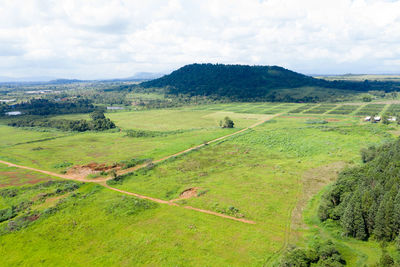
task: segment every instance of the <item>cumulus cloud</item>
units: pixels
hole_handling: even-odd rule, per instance
[[[144,1],[118,0],[0,0],[0,76],[20,77],[25,76],[45,76],[92,79],[99,78],[125,77],[141,71],[156,72],[167,72],[188,63],[197,62],[230,63],[268,65],[279,65],[305,73],[398,73],[400,57],[400,1],[378,0],[305,0],[301,1],[295,0],[150,0]]]

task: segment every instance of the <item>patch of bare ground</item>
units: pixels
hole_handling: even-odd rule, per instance
[[[195,188],[190,188],[185,190],[180,194],[179,198],[171,200],[171,202],[180,201],[178,200],[188,199],[193,197],[197,197],[197,193],[199,188],[197,188],[193,187]]]
[[[290,242],[295,242],[299,238],[300,232],[299,230],[307,228],[302,217],[303,211],[307,204],[310,199],[316,194],[325,186],[335,181],[339,172],[346,166],[345,162],[340,161],[308,170],[303,174],[301,182],[302,184],[302,191],[298,200],[297,204],[292,212],[291,221],[291,227],[292,233],[290,237]]]
[[[7,182],[0,183],[0,188],[2,187],[15,186],[19,186],[27,184],[36,184],[43,181],[47,181],[51,179],[41,178],[39,178],[36,176],[30,174],[26,174],[9,171],[10,172],[0,172],[0,177],[5,177],[9,178],[9,181]]]
[[[393,130],[388,132],[396,136],[400,136],[400,130]]]
[[[100,164],[93,162],[86,165],[76,165],[68,169],[66,174],[70,176],[77,177],[85,177],[91,174],[96,174],[102,172],[108,172],[112,170],[116,170],[117,171],[121,169],[121,166],[120,166],[116,164],[111,165],[107,165],[104,163]]]

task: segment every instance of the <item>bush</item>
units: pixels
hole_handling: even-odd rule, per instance
[[[289,248],[286,252],[281,259],[279,266],[286,267],[299,266],[303,267],[314,266],[342,266],[346,263],[332,242],[329,239],[328,241],[321,243],[319,241],[314,244],[309,248],[305,249],[294,247]]]
[[[16,211],[14,206],[10,208],[2,209],[0,211],[0,222],[1,222],[14,218],[18,213]]]
[[[329,122],[325,120],[308,120],[304,123],[309,124],[326,124]]]
[[[53,165],[54,168],[65,168],[69,167],[73,165],[73,163],[68,162],[64,161],[64,162]]]
[[[229,117],[225,117],[223,121],[219,121],[221,122],[219,123],[220,127],[225,128],[232,128],[234,127],[234,123]]]

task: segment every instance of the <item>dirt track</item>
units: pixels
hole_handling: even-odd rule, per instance
[[[231,134],[226,135],[196,146],[190,148],[180,152],[170,155],[154,161],[152,163],[154,164],[159,163],[168,159],[181,155],[200,148],[205,146],[222,140],[246,131],[259,125],[264,123],[269,120],[270,120],[275,117],[282,115],[280,114],[274,114],[276,115],[269,116],[265,119],[254,124],[248,127],[238,131]],[[120,175],[132,172],[142,168],[148,165],[149,164],[141,164],[143,165],[138,165],[134,167],[120,171],[119,170],[118,175]]]
[[[83,182],[87,182],[96,183],[101,185],[111,190],[119,192],[123,194],[131,195],[140,198],[152,201],[158,203],[162,204],[166,204],[174,206],[180,206],[172,201],[168,201],[150,197],[130,192],[125,191],[109,186],[106,182],[112,179],[112,177],[89,179],[83,177],[59,174],[57,173],[20,165],[0,160],[0,163],[13,167],[30,170],[57,177],[64,179],[73,180]],[[195,146],[180,152],[162,158],[154,161],[152,163],[153,164],[159,163],[166,160],[186,153],[200,148],[246,131],[259,125],[271,119],[281,115],[282,114],[276,114],[268,117],[267,118],[239,131],[223,136],[207,142],[203,144]],[[184,206],[184,208],[208,214],[214,215],[220,217],[237,221],[250,224],[255,224],[254,221],[238,218],[215,212],[201,209],[189,206]],[[130,173],[138,170],[147,166],[151,163],[146,163],[127,169],[119,171],[118,174],[119,175]]]

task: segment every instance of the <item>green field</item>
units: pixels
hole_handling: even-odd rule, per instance
[[[50,183],[46,182],[55,178],[31,171],[0,166],[0,209],[9,210],[18,207],[15,217],[0,222],[0,255],[5,266],[55,265],[60,266],[130,266],[134,265],[163,266],[273,266],[289,244],[305,245],[314,238],[329,238],[333,240],[350,266],[376,263],[379,258],[380,249],[378,243],[356,241],[338,236],[335,226],[320,223],[315,215],[319,197],[318,192],[335,179],[338,171],[344,167],[360,164],[359,152],[361,148],[393,138],[389,132],[397,131],[397,125],[363,123],[358,117],[344,113],[334,114],[335,110],[355,112],[354,106],[331,104],[314,105],[281,103],[231,103],[170,109],[114,112],[106,114],[120,128],[115,131],[81,133],[9,127],[1,124],[0,159],[22,165],[59,172],[66,168],[56,168],[59,163],[87,164],[91,162],[110,163],[133,158],[160,158],[245,128],[278,112],[282,115],[247,131],[109,182],[112,187],[163,200],[176,200],[185,189],[195,188],[196,194],[190,198],[176,201],[179,206],[160,204],[115,192],[96,184],[86,184],[69,181]],[[187,209],[186,205],[234,217],[255,221],[253,225]],[[163,134],[153,137],[127,138],[126,130],[156,131]],[[235,123],[235,129],[220,129],[217,123],[226,116],[231,117]],[[81,119],[88,116],[79,114],[58,116],[53,118]]]
[[[112,113],[108,116],[122,129],[116,131],[75,133],[50,130],[46,132],[39,132],[34,129],[13,128],[6,126],[0,126],[0,130],[7,138],[1,140],[0,159],[19,164],[51,170],[61,171],[56,165],[66,161],[75,164],[86,164],[92,162],[111,164],[123,160],[128,160],[134,158],[148,158],[157,159],[184,150],[188,148],[233,132],[253,124],[268,116],[257,114],[238,114],[230,112],[218,111],[201,112],[188,110],[153,110],[149,111],[126,112]],[[127,137],[124,131],[128,129],[135,129],[166,132],[164,136],[135,138]],[[231,117],[235,123],[235,129],[221,129],[217,123],[226,116]],[[68,115],[53,118],[65,118],[74,119],[87,117],[87,115]]]

